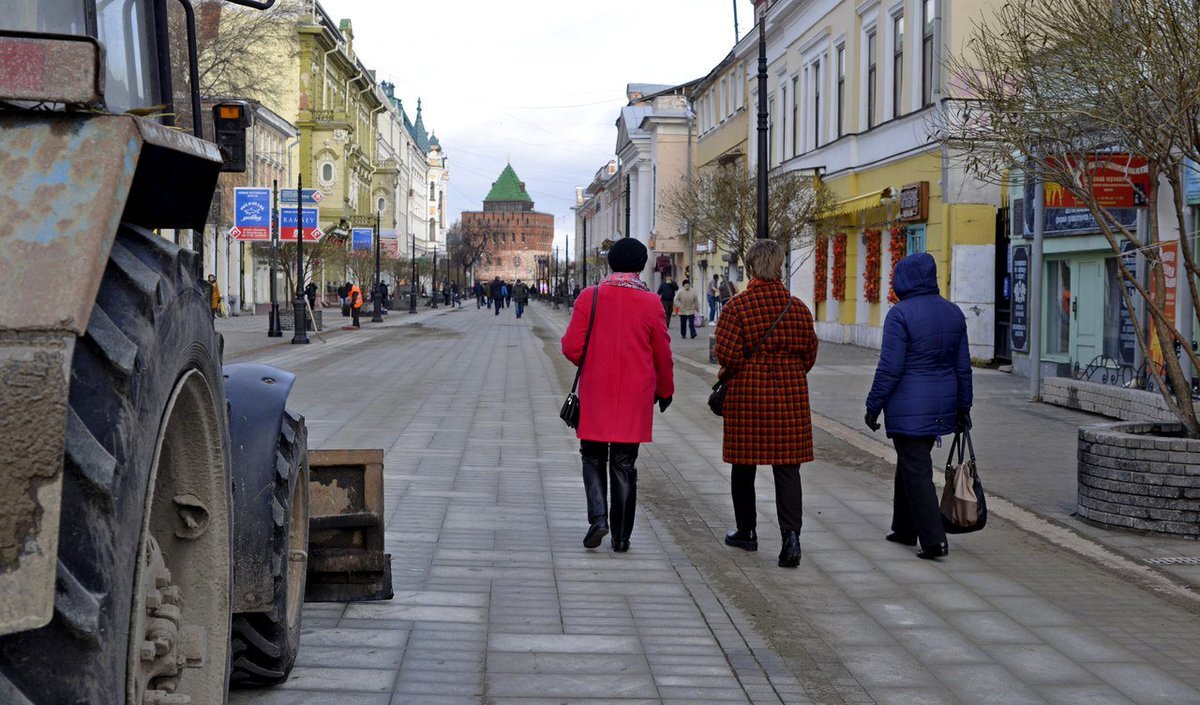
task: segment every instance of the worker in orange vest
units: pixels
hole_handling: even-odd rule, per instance
[[[361,308],[363,303],[363,299],[360,287],[347,281],[348,294],[348,298],[350,302],[352,317],[352,326],[356,328],[360,327],[360,322],[359,317]]]

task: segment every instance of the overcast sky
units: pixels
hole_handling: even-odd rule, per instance
[[[320,0],[332,18],[353,20],[356,53],[380,80],[391,80],[411,117],[415,114],[417,97],[422,98],[425,125],[437,135],[449,158],[450,178],[448,213],[454,221],[462,210],[480,210],[483,198],[509,159],[540,210],[556,216],[556,243],[574,230],[574,187],[587,185],[596,171],[614,156],[617,119],[627,83],[678,84],[704,75],[732,49],[734,38],[733,0],[609,0],[600,4],[573,0],[456,0],[452,2],[353,0]],[[751,0],[737,0],[739,25],[743,34],[752,26]]]

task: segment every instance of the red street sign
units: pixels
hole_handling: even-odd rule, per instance
[[[229,229],[228,234],[237,241],[270,241],[270,231],[268,227],[250,226],[235,226]]]
[[[324,232],[318,227],[304,227],[304,242],[318,242],[323,238]],[[293,226],[289,227],[280,227],[280,242],[296,242],[296,228]]]
[[[1150,184],[1149,171],[1145,157],[1126,154],[1096,154],[1087,156],[1086,165],[1080,165],[1075,157],[1069,157],[1067,163],[1074,174],[1076,184],[1082,188],[1090,182],[1092,194],[1099,206],[1105,208],[1125,208],[1146,207]],[[1080,201],[1066,187],[1049,181],[1045,185],[1045,208],[1087,208],[1086,204]],[[1057,161],[1052,159],[1049,164],[1054,167]]]
[[[305,242],[315,242],[320,240],[324,234],[318,227],[319,217],[319,209],[312,207],[302,208],[302,222]],[[280,241],[287,242],[292,242],[296,241],[297,208],[280,208]]]

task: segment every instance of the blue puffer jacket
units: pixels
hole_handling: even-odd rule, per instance
[[[887,436],[931,437],[949,434],[954,430],[957,410],[968,410],[972,404],[972,379],[965,316],[959,308],[939,295],[935,261],[929,254],[919,253],[905,257],[896,265],[893,287],[901,301],[889,311],[885,321],[880,359],[866,404],[868,412],[884,411]]]

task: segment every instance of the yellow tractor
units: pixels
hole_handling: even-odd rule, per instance
[[[225,130],[219,147],[201,134],[194,18],[187,0],[16,0],[4,3],[0,21],[0,277],[6,288],[0,312],[0,445],[9,457],[0,469],[0,704],[141,704],[224,703],[229,684],[268,685],[286,680],[296,656],[310,547],[309,463],[304,420],[285,408],[294,376],[262,365],[224,365],[199,255],[161,234],[184,229],[203,230],[220,171],[238,160],[238,134]],[[371,578],[344,590],[321,585],[322,599],[390,597],[390,567],[375,540]],[[379,499],[347,520],[323,519],[329,527],[382,534]],[[363,557],[335,534],[327,560],[350,575]],[[337,477],[313,491],[365,494],[334,456]],[[174,125],[176,88],[186,82],[193,129],[185,132]],[[173,75],[172,48],[186,46],[188,81]],[[377,498],[382,454],[367,471]],[[235,0],[237,4],[266,10],[274,1]],[[168,22],[168,5],[183,13],[185,22]]]

